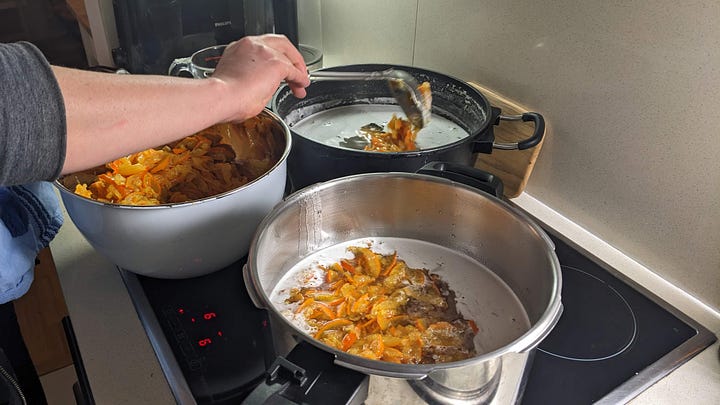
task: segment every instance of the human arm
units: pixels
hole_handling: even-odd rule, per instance
[[[20,42],[11,44],[0,44],[0,186],[23,184],[37,181],[54,179],[60,174],[65,153],[66,132],[65,127],[65,112],[60,91],[50,66],[40,51],[30,43]]]
[[[137,75],[111,75],[52,66],[65,103],[67,127],[67,147],[62,173],[69,173],[99,165],[130,153],[168,143],[220,122],[241,121],[256,115],[263,109],[283,80],[287,82],[298,97],[303,97],[309,81],[305,65],[301,55],[284,36],[265,35],[258,37],[246,37],[229,45],[211,78],[200,80],[163,76]]]

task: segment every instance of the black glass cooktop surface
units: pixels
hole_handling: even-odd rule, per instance
[[[563,281],[562,296],[564,311],[558,325],[536,350],[522,401],[523,404],[587,404],[595,402],[624,403],[715,341],[715,336],[701,326],[634,284],[617,276],[556,237],[552,237],[562,268]],[[216,273],[188,280],[160,280],[121,272],[173,392],[179,403],[221,404],[238,403],[264,376],[265,371],[274,356],[268,337],[271,332],[264,311],[255,308],[247,295],[242,278],[243,260]]]
[[[167,342],[193,398],[200,404],[233,404],[245,397],[254,386],[262,380],[266,369],[276,357],[270,343],[269,326],[265,311],[259,310],[252,304],[244,286],[241,261],[221,271],[197,278],[174,280],[158,279],[136,276],[162,331],[161,335]]]
[[[715,340],[712,334],[640,287],[621,279],[556,237],[551,236],[556,246],[556,253],[562,266],[563,285],[562,290],[563,313],[557,325],[536,351],[523,399],[523,404],[588,404],[601,401],[615,403],[627,401],[653,382],[665,375],[681,364],[668,358],[658,366],[657,361],[683,345],[676,353],[697,353]]]

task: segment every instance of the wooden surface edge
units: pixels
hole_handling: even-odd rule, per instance
[[[62,323],[62,319],[68,315],[68,311],[51,252],[48,247],[40,251],[38,255],[34,273],[34,280],[28,292],[14,302],[17,318],[24,340],[39,376],[68,366],[72,364],[72,359]]]
[[[85,4],[84,0],[66,0],[66,3],[72,12],[75,16],[79,24],[89,32],[90,32],[90,24],[88,15],[86,11]]]
[[[475,167],[489,172],[500,177],[504,184],[504,197],[509,198],[514,198],[518,196],[524,191],[534,167],[545,139],[548,134],[547,127],[540,143],[532,148],[524,150],[494,150],[489,154],[477,154],[475,162]],[[514,121],[501,121],[501,123],[493,128],[496,142],[516,142],[528,138],[534,132],[534,124],[530,122]],[[481,84],[474,82],[468,83],[481,92],[488,100],[492,106],[500,108],[504,115],[517,115],[530,111],[527,107]]]

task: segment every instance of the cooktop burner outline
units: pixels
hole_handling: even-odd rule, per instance
[[[537,350],[522,401],[523,405],[554,403],[589,403],[606,405],[625,404],[717,341],[716,336],[701,324],[578,244],[539,221],[554,244],[561,265],[579,268],[599,278],[619,292],[633,309],[638,327],[634,343],[623,352],[607,360],[586,362],[567,360]],[[563,277],[563,293],[565,293],[565,277]]]
[[[633,309],[624,296],[611,285],[599,278],[577,267],[562,264],[563,274],[563,279],[573,278],[573,285],[578,290],[583,289],[572,294],[564,290],[563,302],[564,311],[559,323],[538,348],[538,350],[552,356],[572,361],[589,362],[606,360],[619,355],[629,349],[636,339],[638,331],[637,317]],[[601,300],[607,310],[605,318],[589,322],[576,312],[589,300]],[[582,342],[588,342],[587,346],[575,348],[576,353],[568,353],[569,347],[556,340],[557,335],[562,336],[570,335],[572,339],[582,338]],[[600,339],[596,339],[594,335],[601,334],[610,328],[614,329],[611,337],[607,335]],[[598,349],[601,353],[589,354],[580,354],[579,349],[585,352]],[[593,347],[598,340],[602,341],[604,347]],[[574,332],[570,333],[566,329],[571,322]],[[618,326],[626,330],[624,334],[617,332]],[[578,285],[589,280],[590,284],[584,285]]]

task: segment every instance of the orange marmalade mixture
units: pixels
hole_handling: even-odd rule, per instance
[[[314,331],[314,338],[343,351],[371,359],[410,364],[451,362],[473,357],[476,353],[472,340],[478,329],[473,321],[464,319],[455,307],[455,295],[436,274],[430,274],[427,270],[410,268],[395,255],[381,255],[363,247],[349,247],[349,251],[354,254],[354,259],[342,260],[322,269],[324,273],[324,283],[318,287],[309,288],[303,287],[290,290],[286,303],[295,305],[293,316],[301,316],[303,321]]]
[[[387,132],[381,127],[375,124],[370,124],[362,127],[359,131],[366,135],[370,140],[369,144],[365,146],[364,150],[368,151],[387,152],[393,152],[412,151],[417,149],[415,141],[418,131],[410,122],[393,114],[392,119],[387,123]]]
[[[268,171],[277,161],[275,139],[271,133],[272,122],[266,117],[259,116],[239,124],[219,124],[176,142],[158,149],[150,149],[115,160],[105,165],[108,170],[97,175],[89,185],[76,179],[75,193],[98,201],[129,205],[155,205],[167,203],[176,203],[199,199],[222,193],[244,185]],[[88,176],[72,175],[63,180],[64,184],[73,179]],[[243,156],[238,156],[236,150],[242,151]]]
[[[364,133],[370,139],[370,143],[363,149],[367,151],[388,152],[394,152],[413,151],[418,149],[415,141],[420,128],[415,127],[406,119],[398,118],[394,113],[392,118],[387,125],[387,131],[378,125],[372,124],[367,125],[361,128],[360,132]],[[418,88],[422,98],[421,102],[425,108],[430,109],[431,92],[429,82],[423,82]]]

